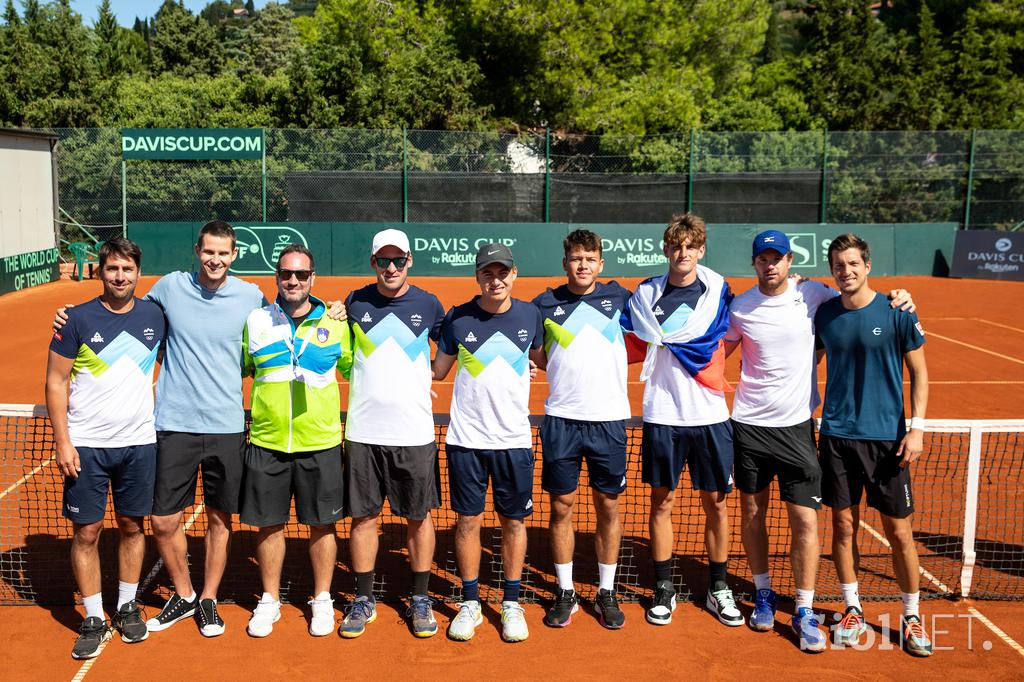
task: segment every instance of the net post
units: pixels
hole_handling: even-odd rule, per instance
[[[265,128],[261,128],[261,147],[262,151],[261,160],[261,195],[262,217],[262,222],[267,223],[267,178],[266,155],[266,139]]]
[[[970,429],[966,493],[964,519],[964,527],[962,557],[962,565],[960,578],[961,588],[961,596],[965,598],[970,596],[970,592],[976,558],[975,542],[976,538],[977,520],[983,428],[980,424],[972,423]]]
[[[972,128],[970,139],[968,159],[968,170],[966,182],[963,230],[969,229],[970,221],[971,205],[973,190],[973,178],[975,158],[976,128]]]

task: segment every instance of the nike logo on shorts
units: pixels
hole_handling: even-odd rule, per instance
[[[336,514],[342,511],[343,507],[342,507],[332,511],[332,515],[335,514]]]

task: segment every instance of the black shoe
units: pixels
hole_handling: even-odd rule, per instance
[[[570,589],[567,590],[561,589],[556,590],[556,597],[555,602],[545,616],[545,623],[552,627],[564,627],[570,624],[572,615],[577,612],[579,608],[578,601],[574,590]]]
[[[595,604],[595,609],[600,617],[601,625],[609,629],[618,629],[624,626],[625,616],[619,606],[614,592],[609,590],[599,589]]]
[[[192,601],[185,601],[176,594],[172,594],[170,598],[165,604],[160,613],[155,617],[149,619],[146,623],[147,627],[150,632],[161,631],[182,620],[193,615],[195,612],[198,599],[194,597]]]
[[[225,630],[225,623],[218,613],[216,600],[207,598],[199,600],[194,616],[201,634],[206,637],[214,637],[223,634]]]
[[[79,629],[80,634],[73,647],[72,655],[73,659],[90,659],[98,656],[102,644],[111,638],[111,630],[106,621],[97,617],[89,617],[84,620]]]
[[[149,634],[148,628],[142,615],[142,609],[136,600],[131,600],[120,607],[112,619],[113,625],[121,634],[122,641],[129,643],[141,642],[147,638]]]
[[[657,625],[666,625],[670,623],[672,619],[672,614],[676,607],[676,592],[671,582],[666,579],[657,583],[654,593],[654,597],[651,605],[646,614],[646,619],[649,623]]]

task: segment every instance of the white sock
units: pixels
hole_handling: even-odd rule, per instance
[[[273,603],[280,604],[279,600],[273,598],[270,593],[264,592],[260,600],[261,603]]]
[[[854,606],[863,611],[860,601],[857,582],[851,583],[841,583],[840,585],[845,603],[846,608]]]
[[[138,588],[138,582],[132,583],[128,583],[123,581],[119,581],[117,608],[119,611],[122,606],[128,602],[136,599]]]
[[[573,562],[571,561],[564,564],[554,564],[557,578],[560,589],[567,590],[574,590],[572,573],[573,575]]]
[[[599,574],[599,589],[610,591],[614,591],[615,583],[615,575],[617,567],[617,564],[603,564],[599,562],[598,564]]]
[[[83,597],[83,605],[86,611],[86,617],[96,617],[104,620],[104,615],[102,601],[102,593],[97,593],[87,597]]]
[[[903,605],[903,616],[919,615],[919,592],[911,593],[902,592],[901,594]]]
[[[314,599],[317,601],[327,601],[331,599],[329,592],[323,591],[316,595]]]
[[[766,573],[754,574],[753,577],[756,590],[772,590],[770,572],[764,572]]]
[[[795,596],[795,606],[798,611],[801,608],[812,608],[813,606],[814,590],[804,590],[797,588]]]
[[[197,596],[195,592],[193,590],[193,592],[190,596],[186,597],[179,595],[180,598],[187,602],[193,602]]]

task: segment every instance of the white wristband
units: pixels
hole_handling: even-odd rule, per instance
[[[924,430],[925,426],[925,419],[922,417],[912,417],[910,421],[910,430]]]

